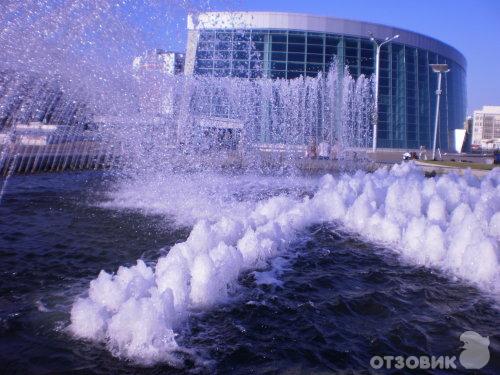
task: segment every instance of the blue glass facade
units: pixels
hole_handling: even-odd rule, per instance
[[[326,72],[335,57],[341,65],[346,67],[353,77],[368,76],[375,72],[375,47],[368,37],[358,37],[336,34],[289,30],[262,29],[240,30],[216,29],[199,30],[194,69],[195,74],[219,76],[231,76],[252,78],[263,77],[291,79],[303,76],[315,76],[321,71]],[[435,92],[438,78],[428,65],[434,63],[447,63],[451,70],[443,79],[443,92],[440,111],[440,124],[438,132],[438,147],[444,150],[452,147],[453,129],[462,128],[466,113],[466,75],[464,67],[448,57],[407,44],[391,42],[383,46],[380,57],[378,146],[388,148],[417,148],[422,145],[431,148],[435,113]]]

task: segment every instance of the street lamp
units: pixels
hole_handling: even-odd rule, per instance
[[[440,100],[440,96],[442,92],[441,88],[442,74],[450,71],[450,70],[447,64],[430,64],[431,69],[432,67],[433,72],[438,74],[438,84],[436,92],[436,111],[435,115],[434,134],[433,141],[432,160],[436,160],[435,155],[437,139],[437,133],[439,118]]]
[[[375,75],[375,100],[374,117],[373,136],[373,140],[372,151],[375,152],[377,145],[377,137],[378,115],[378,102],[379,80],[380,52],[381,48],[384,44],[388,43],[400,37],[399,35],[395,35],[391,37],[386,37],[382,43],[378,44],[372,34],[370,39],[376,47]]]

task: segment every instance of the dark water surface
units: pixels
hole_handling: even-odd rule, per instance
[[[274,262],[281,265],[275,284],[256,284],[262,273],[241,275],[237,296],[232,301],[204,312],[195,312],[179,333],[178,342],[193,352],[183,369],[174,369],[166,365],[144,368],[114,357],[102,346],[74,339],[66,330],[72,303],[101,269],[114,272],[120,265],[132,265],[139,257],[151,263],[164,252],[163,248],[185,239],[191,228],[180,228],[161,216],[148,216],[124,210],[103,209],[97,205],[108,187],[101,175],[88,173],[18,176],[11,179],[0,207],[0,372],[12,374],[79,373],[177,373],[194,372],[231,374],[266,373],[369,373],[370,358],[375,355],[453,355],[458,357],[461,351],[460,334],[468,329],[490,337],[491,361],[480,373],[500,374],[500,315],[497,305],[486,295],[473,287],[453,281],[437,272],[403,264],[390,251],[376,248],[341,232],[333,225],[310,227],[289,251],[289,259]],[[474,373],[461,368],[446,373]]]

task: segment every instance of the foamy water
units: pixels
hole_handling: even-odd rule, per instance
[[[211,221],[215,221],[224,217],[243,218],[251,213],[256,203],[272,196],[280,194],[296,198],[305,191],[312,192],[318,187],[319,178],[308,178],[296,176],[226,175],[211,173],[201,173],[154,175],[139,176],[133,179],[120,181],[108,195],[108,200],[99,205],[103,207],[114,209],[130,209],[139,211],[145,214],[155,214],[164,215],[174,220],[177,224],[193,226],[197,220],[205,219]]]
[[[470,175],[462,176],[449,175],[427,179],[413,164],[403,164],[369,174],[359,171],[355,175],[325,176],[320,180],[313,197],[287,193],[261,199],[260,193],[248,200],[238,198],[242,180],[232,184],[229,177],[214,178],[210,183],[204,183],[202,177],[175,183],[173,188],[167,180],[152,186],[136,183],[131,190],[121,185],[110,205],[137,208],[153,212],[174,213],[180,209],[179,218],[197,220],[187,240],[173,246],[167,255],[159,259],[153,268],[139,260],[134,267],[121,267],[114,275],[102,271],[90,284],[87,296],[77,299],[72,308],[70,329],[77,337],[105,343],[113,354],[147,365],[165,361],[174,365],[178,363],[176,352],[180,350],[175,338],[180,326],[193,310],[206,309],[225,300],[237,284],[238,277],[242,272],[262,268],[272,259],[284,253],[300,231],[315,223],[333,222],[371,242],[382,244],[412,263],[441,270],[445,274],[467,280],[485,291],[499,295],[500,275],[498,242],[500,238],[500,169],[496,169],[480,180]],[[248,192],[270,189],[265,180],[250,179],[246,182],[252,186]],[[217,199],[213,181],[220,182],[222,203]],[[227,191],[236,191],[232,199],[227,199]],[[132,191],[138,187],[135,204]],[[199,202],[204,208],[196,212]],[[194,197],[190,204],[185,202],[188,198]]]

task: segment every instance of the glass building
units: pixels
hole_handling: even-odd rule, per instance
[[[380,42],[397,34],[400,38],[383,46],[380,55],[378,132],[378,148],[417,148],[422,145],[431,148],[434,125],[437,77],[428,64],[447,63],[451,69],[443,78],[440,118],[438,133],[438,147],[444,150],[452,149],[454,129],[462,128],[466,115],[466,61],[463,55],[452,47],[435,39],[416,33],[383,25],[326,17],[298,14],[263,12],[210,12],[188,16],[188,42],[186,56],[185,74],[246,77],[251,78],[263,77],[291,79],[303,76],[315,76],[321,71],[326,72],[333,61],[338,61],[354,77],[373,74],[375,70],[375,46],[370,40],[370,35]]]

